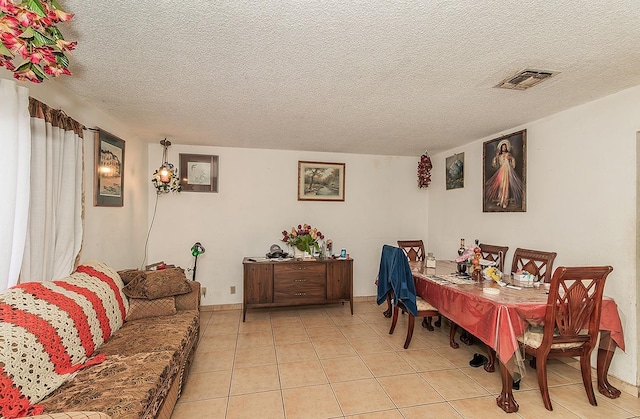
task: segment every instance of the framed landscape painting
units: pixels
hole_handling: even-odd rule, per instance
[[[447,190],[451,189],[464,188],[464,153],[460,153],[446,158],[445,176],[446,182],[446,188]]]
[[[218,175],[219,157],[214,155],[186,154],[179,154],[180,164],[180,175],[182,190],[184,192],[209,192],[218,193]]]
[[[320,162],[298,161],[298,201],[345,201],[345,163],[330,163]]]
[[[517,132],[488,141],[483,144],[483,212],[526,212],[526,130]]]
[[[102,206],[123,207],[125,142],[125,141],[110,134],[102,130],[98,129],[95,134],[94,147],[94,206]]]

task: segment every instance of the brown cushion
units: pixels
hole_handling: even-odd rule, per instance
[[[128,270],[124,270],[118,271],[118,273],[122,280],[125,285],[127,284],[137,277],[141,275],[144,275],[144,272],[140,270],[136,269],[126,269]]]
[[[152,300],[132,298],[129,301],[130,306],[126,317],[126,321],[129,321],[148,317],[152,317],[172,315],[176,313],[175,301],[175,297],[171,296]]]
[[[152,300],[165,297],[185,294],[191,292],[191,288],[185,276],[184,272],[180,267],[156,271],[148,271],[136,277],[124,287],[123,292],[130,298],[140,298]]]

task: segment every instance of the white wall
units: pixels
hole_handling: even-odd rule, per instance
[[[94,136],[92,131],[84,131],[85,218],[84,223],[84,237],[82,251],[82,260],[97,259],[109,264],[117,269],[140,266],[143,256],[144,242],[147,223],[147,196],[146,192],[148,172],[146,166],[147,162],[146,143],[130,135],[127,127],[67,89],[57,84],[55,80],[48,80],[41,84],[25,83],[21,84],[28,88],[31,96],[54,108],[60,109],[79,122],[90,128],[99,127],[125,140],[125,160],[124,207],[93,207]],[[0,78],[12,79],[12,75],[4,69],[0,69]]]
[[[177,166],[179,153],[219,155],[219,193],[205,193],[185,192],[160,196],[149,244],[149,262],[163,261],[186,267],[194,266],[189,248],[199,240],[206,249],[206,253],[198,257],[197,280],[208,289],[203,305],[242,303],[242,260],[244,256],[263,256],[274,242],[287,250],[280,232],[300,223],[309,223],[334,241],[334,249],[345,247],[354,260],[354,296],[368,296],[376,294],[374,283],[377,273],[382,245],[403,238],[426,238],[427,191],[417,188],[417,158],[213,147],[177,145],[178,139],[172,139],[168,160]],[[297,160],[346,163],[345,176],[345,202],[319,202],[297,201]],[[158,144],[149,145],[149,174],[161,163],[162,147]],[[151,221],[155,202],[155,190],[149,181],[149,217]],[[231,285],[237,286],[237,295],[228,294]]]
[[[466,146],[433,156],[434,172],[429,198],[429,243],[438,258],[454,258],[461,238],[466,238],[468,243],[477,238],[482,242],[510,246],[505,265],[510,266],[512,253],[518,247],[554,251],[558,253],[554,266],[611,264],[615,269],[607,280],[605,294],[615,298],[622,318],[627,348],[626,354],[619,350],[614,358],[610,372],[628,383],[638,384],[638,349],[636,273],[637,269],[636,250],[637,211],[636,206],[636,132],[640,130],[640,86],[638,86],[532,123],[481,139]],[[523,128],[527,128],[527,211],[523,213],[482,213],[482,143]],[[465,152],[465,187],[461,189],[446,191],[444,184],[444,158],[458,152]]]

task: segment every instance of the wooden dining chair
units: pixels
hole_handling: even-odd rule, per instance
[[[509,246],[500,246],[481,243],[479,247],[481,251],[482,258],[486,260],[496,262],[496,268],[500,270],[500,272],[504,272],[504,265]],[[474,337],[465,330],[463,330],[459,340],[468,345],[472,345],[474,342]],[[455,334],[458,327],[455,323],[452,323],[450,334],[450,345],[454,340]]]
[[[541,282],[549,283],[550,282],[553,269],[553,263],[557,254],[556,252],[550,252],[518,248],[515,251],[512,262],[511,273],[521,271],[526,271],[538,277]]]
[[[596,406],[597,404],[591,379],[590,355],[596,344],[598,338],[603,292],[606,278],[613,269],[611,266],[596,266],[592,267],[557,267],[551,280],[544,322],[544,326],[530,326],[523,336],[518,338],[527,353],[537,357],[536,371],[540,390],[546,410],[552,410],[547,380],[547,359],[551,358],[579,356],[583,382],[590,404]]]
[[[388,334],[393,334],[397,323],[399,309],[401,309],[409,315],[408,321],[407,334],[403,348],[407,350],[412,339],[415,323],[415,317],[431,317],[439,315],[438,309],[434,307],[425,300],[418,296],[416,297],[417,315],[415,316],[407,309],[403,301],[399,299],[393,308],[393,314],[391,327]],[[429,329],[433,331],[433,328]]]
[[[422,240],[398,240],[397,242],[398,246],[403,250],[407,257],[410,261],[419,262],[425,262],[426,254],[423,242]],[[431,323],[431,318],[432,317],[428,316],[423,318],[422,326],[426,328],[431,331],[434,329]],[[436,328],[441,326],[441,316],[439,316],[435,323]],[[391,306],[389,303],[388,308],[390,314],[391,312]]]

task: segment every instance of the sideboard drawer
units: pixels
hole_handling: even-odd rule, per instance
[[[274,279],[274,302],[292,302],[308,300],[326,300],[326,280],[324,277],[320,278],[300,277],[286,278],[279,277]]]
[[[274,266],[274,278],[281,279],[290,279],[305,278],[310,280],[313,279],[321,279],[326,280],[326,264],[317,264],[306,262],[301,262],[299,263],[288,263]]]

